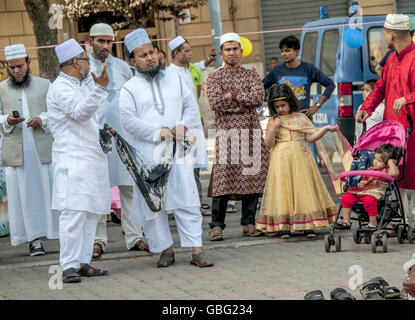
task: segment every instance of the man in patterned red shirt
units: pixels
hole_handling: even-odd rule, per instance
[[[241,222],[243,236],[256,236],[260,234],[255,227],[255,216],[258,199],[263,192],[268,167],[269,151],[265,145],[262,136],[262,131],[256,110],[264,102],[264,88],[259,74],[254,71],[241,67],[242,50],[239,36],[233,32],[221,36],[221,50],[220,55],[224,61],[225,65],[210,75],[207,82],[207,94],[210,105],[215,113],[216,137],[216,161],[213,166],[208,193],[208,197],[212,197],[212,218],[210,234],[212,241],[223,240],[222,231],[225,227],[225,218],[228,199],[242,200],[242,217]]]

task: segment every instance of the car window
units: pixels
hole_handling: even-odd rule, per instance
[[[367,38],[368,40],[369,56],[369,62],[370,70],[375,73],[375,69],[377,65],[384,57],[388,50],[384,37],[383,27],[373,27],[368,30],[368,34]]]
[[[315,64],[316,54],[318,39],[318,32],[309,32],[305,34],[302,47],[303,47],[301,58],[301,61],[310,63]]]
[[[338,47],[339,37],[339,33],[338,29],[331,29],[333,30],[328,30],[324,32],[323,36],[321,52],[320,63],[320,69],[325,75],[329,76],[333,76],[336,71],[336,60]]]

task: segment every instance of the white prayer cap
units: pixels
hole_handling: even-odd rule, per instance
[[[187,41],[181,36],[178,36],[170,41],[169,44],[170,50],[172,51],[177,48],[181,45]]]
[[[386,17],[385,23],[384,24],[384,28],[392,30],[409,30],[410,24],[410,20],[408,16],[403,14],[388,14]]]
[[[234,33],[227,33],[223,35],[222,35],[220,39],[220,46],[221,46],[226,42],[235,41],[241,44],[240,36],[238,34]]]
[[[72,38],[55,47],[55,51],[58,58],[60,64],[73,58],[84,52],[84,50],[76,40]]]
[[[134,49],[142,45],[147,43],[151,43],[151,41],[147,33],[144,28],[139,28],[127,34],[124,40],[125,45],[130,53],[132,53]]]
[[[113,28],[109,25],[105,23],[97,23],[92,26],[90,30],[90,37],[101,36],[111,36],[114,40],[114,35]]]
[[[5,56],[6,60],[11,60],[16,59],[29,57],[28,56],[25,46],[22,44],[17,44],[13,45],[7,46],[5,48]]]

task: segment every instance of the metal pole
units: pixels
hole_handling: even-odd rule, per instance
[[[218,53],[220,50],[220,38],[222,34],[222,24],[220,8],[220,0],[209,0],[208,2],[209,4],[210,20],[212,32],[212,45],[216,50]],[[218,68],[222,66],[223,62],[222,58],[218,55],[216,57],[215,64],[215,68]]]

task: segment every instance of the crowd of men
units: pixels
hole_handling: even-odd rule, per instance
[[[57,46],[55,50],[60,66],[60,74],[54,82],[30,75],[30,58],[22,44],[6,46],[5,51],[9,79],[0,84],[2,147],[2,164],[5,169],[12,246],[30,242],[30,255],[46,254],[40,238],[60,239],[60,260],[64,282],[79,282],[83,276],[103,276],[108,272],[90,266],[92,257],[98,257],[108,249],[106,218],[111,206],[110,187],[118,186],[120,193],[123,231],[127,249],[161,253],[157,267],[168,267],[175,262],[168,215],[173,213],[182,247],[192,248],[191,264],[200,267],[212,267],[212,263],[202,248],[202,220],[200,171],[209,167],[203,131],[203,119],[198,107],[203,70],[213,62],[217,51],[212,51],[208,60],[193,65],[190,43],[180,36],[169,42],[172,64],[166,70],[166,54],[153,45],[144,28],[136,29],[125,37],[126,56],[128,63],[111,55],[114,33],[110,25],[99,23],[90,29],[91,52],[89,56],[76,40],[71,39]],[[303,86],[299,98],[300,110],[310,117],[329,99],[335,87],[332,80],[311,64],[298,60],[300,43],[294,36],[287,37],[280,43],[283,65],[276,60],[270,73],[262,80],[257,72],[241,67],[242,49],[239,35],[229,32],[221,37],[219,53],[225,64],[208,77],[207,94],[210,106],[215,113],[215,123],[218,134],[216,144],[216,162],[213,166],[208,193],[212,200],[211,240],[222,240],[228,200],[242,200],[242,236],[258,236],[255,221],[258,199],[263,191],[268,168],[269,152],[264,143],[256,109],[265,102],[265,89],[290,78],[290,87]],[[415,46],[410,39],[405,17],[401,15],[388,15],[385,25],[385,38],[389,47],[396,50],[388,60],[374,90],[356,116],[357,121],[364,121],[384,98],[386,107],[384,119],[395,119],[407,126],[407,120],[400,112],[403,106],[408,114],[414,115],[415,90],[414,73]],[[109,135],[114,135],[114,130],[142,155],[155,164],[160,163],[163,155],[158,151],[173,141],[182,141],[191,137],[196,141],[192,152],[187,156],[177,154],[172,165],[162,209],[156,213],[152,211],[115,150],[106,155],[100,144],[99,131],[106,122],[110,125]],[[248,162],[230,163],[233,156],[231,146],[221,147],[219,135],[235,129],[239,132],[247,131],[248,140],[240,139],[239,149],[249,149]],[[316,104],[310,106],[310,85],[318,82],[327,88]],[[403,188],[415,189],[413,167],[409,166]],[[415,142],[412,136],[408,144],[408,163],[414,163]],[[189,157],[193,161],[180,161],[180,156]],[[227,155],[228,163],[222,163],[222,154]]]

